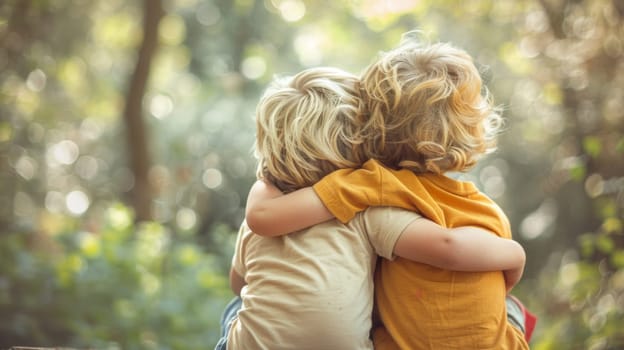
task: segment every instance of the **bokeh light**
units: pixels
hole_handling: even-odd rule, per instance
[[[220,11],[218,7],[213,4],[209,2],[203,2],[198,6],[196,14],[197,21],[203,25],[208,26],[214,25],[214,24],[218,23],[222,16]]]
[[[249,79],[255,80],[261,77],[265,74],[267,66],[265,61],[262,57],[256,56],[252,56],[245,59],[242,63],[241,71],[244,76]]]
[[[168,96],[160,94],[153,96],[149,105],[149,111],[154,117],[158,119],[162,119],[170,115],[173,110],[174,106],[173,100]]]
[[[89,207],[90,201],[87,195],[83,191],[79,190],[75,190],[68,193],[65,198],[65,202],[68,212],[73,215],[79,216],[85,213]]]
[[[304,2],[297,0],[279,0],[278,8],[283,19],[288,22],[296,22],[303,18],[306,12],[306,8]]]
[[[557,204],[551,199],[546,199],[538,208],[523,219],[520,225],[520,234],[524,239],[531,240],[543,235],[551,226],[555,221],[557,214]]]
[[[27,156],[21,156],[15,165],[15,170],[20,176],[26,180],[30,180],[34,177],[37,170],[37,165],[36,161],[32,158]]]
[[[315,66],[321,64],[324,56],[323,47],[323,41],[326,39],[322,32],[310,28],[297,35],[294,42],[294,47],[300,62],[305,66]]]
[[[205,170],[202,176],[202,181],[205,186],[210,189],[214,189],[222,185],[223,178],[220,170],[214,168],[210,168]]]
[[[55,163],[59,163],[65,165],[69,165],[74,163],[77,159],[79,155],[79,150],[78,145],[74,142],[70,140],[64,140],[52,146],[50,150],[50,154],[53,160],[50,165]]]
[[[193,228],[196,224],[197,218],[195,211],[190,208],[182,208],[177,211],[176,217],[176,222],[178,226],[183,230],[189,230]]]
[[[54,213],[61,213],[65,208],[65,198],[63,194],[57,191],[48,191],[45,197],[45,207],[49,212]]]
[[[35,92],[39,92],[45,88],[47,79],[46,75],[41,69],[37,69],[31,72],[30,72],[27,78],[26,82],[26,86],[31,90]]]

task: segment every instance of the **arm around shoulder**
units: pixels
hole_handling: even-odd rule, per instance
[[[279,236],[309,227],[318,223],[332,219],[333,215],[328,211],[314,191],[312,187],[306,187],[284,195],[281,191],[271,184],[259,179],[252,187],[248,197],[246,209],[246,220],[248,227],[255,233],[267,237]]]
[[[448,229],[424,218],[420,218],[413,221],[404,231],[396,242],[394,252],[398,256],[411,260],[450,270],[461,271],[471,271],[475,272],[482,271],[511,270],[516,271],[516,276],[518,280],[521,275],[517,276],[517,272],[524,269],[526,258],[525,252],[521,245],[512,240],[499,237],[492,233],[483,229],[475,227],[463,227]]]

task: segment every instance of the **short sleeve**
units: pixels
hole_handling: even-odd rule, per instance
[[[394,259],[394,248],[397,241],[405,229],[415,220],[422,218],[418,213],[394,207],[372,207],[363,212],[363,218],[368,236],[371,244],[378,255],[388,259]]]
[[[323,178],[313,186],[315,192],[327,208],[337,219],[343,223],[350,221],[355,215],[370,206],[377,206],[381,205],[382,180],[382,173],[381,168],[374,160],[370,160],[359,169],[340,169],[333,172]]]

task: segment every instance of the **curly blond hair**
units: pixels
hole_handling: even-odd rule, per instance
[[[423,45],[412,37],[406,37],[397,48],[381,54],[380,58],[366,69],[361,79],[361,94],[366,108],[361,120],[369,140],[364,146],[366,153],[391,167],[412,169],[417,172],[443,173],[449,171],[465,171],[474,166],[480,156],[495,149],[495,136],[501,125],[502,120],[498,109],[492,103],[490,96],[470,55],[464,51],[446,43]]]
[[[366,160],[361,151],[360,126],[358,122],[358,107],[361,103],[359,98],[358,77],[336,68],[320,67],[305,70],[291,77],[276,78],[261,97],[255,113],[256,129],[255,155],[258,159],[257,177],[266,179],[285,192],[312,185],[324,176],[337,169],[358,167]]]

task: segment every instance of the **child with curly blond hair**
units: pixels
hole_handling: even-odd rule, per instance
[[[397,48],[385,53],[365,70],[360,83],[361,96],[364,104],[359,117],[363,142],[357,146],[370,158],[360,169],[343,169],[330,174],[313,186],[282,197],[254,196],[248,201],[247,218],[253,231],[268,236],[280,235],[334,217],[347,224],[359,212],[370,206],[391,206],[409,209],[444,227],[475,226],[484,228],[501,238],[511,239],[510,225],[503,211],[472,183],[454,179],[449,173],[469,171],[484,154],[493,150],[501,118],[491,100],[471,57],[465,51],[444,43],[425,45],[407,36]],[[381,258],[375,275],[375,304],[381,324],[373,330],[375,349],[528,349],[528,342],[536,320],[518,300],[506,295],[520,277],[517,273],[452,271],[399,257],[393,260]],[[277,214],[286,204],[291,217],[282,221]],[[324,205],[311,205],[320,198]]]
[[[372,327],[373,275],[378,255],[390,260],[399,257],[451,270],[478,271],[507,270],[518,277],[524,266],[524,250],[516,242],[500,238],[481,228],[471,227],[444,228],[412,211],[388,207],[367,209],[355,214],[345,225],[334,219],[288,235],[267,238],[254,234],[244,222],[238,233],[230,276],[231,289],[239,296],[227,308],[222,320],[223,332],[216,349],[373,349],[370,333]],[[315,184],[328,174],[338,169],[359,167],[366,159],[363,151],[358,110],[361,103],[358,77],[337,69],[320,67],[306,70],[290,78],[278,79],[269,87],[259,102],[256,113],[256,150],[259,182],[252,191],[260,197],[275,196]],[[269,185],[267,180],[280,187],[281,192]],[[316,197],[317,206],[323,207]]]

